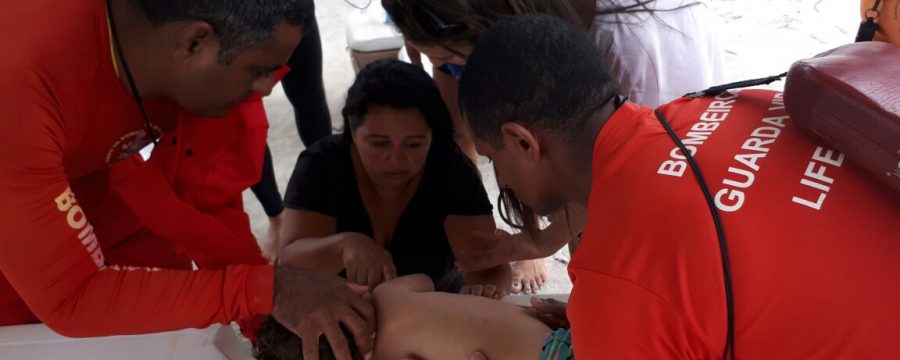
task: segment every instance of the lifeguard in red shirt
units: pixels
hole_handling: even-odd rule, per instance
[[[267,265],[254,253],[240,253],[246,244],[223,242],[214,246],[166,236],[166,228],[191,228],[201,234],[205,227],[174,215],[154,227],[144,223],[139,206],[156,207],[168,200],[148,187],[141,202],[120,193],[120,170],[127,174],[133,154],[156,138],[162,140],[157,151],[191,151],[178,145],[178,131],[192,127],[178,123],[181,112],[221,118],[253,93],[268,94],[275,82],[273,72],[282,67],[301,38],[303,24],[312,16],[310,0],[263,1],[248,9],[243,1],[215,0],[186,2],[129,0],[52,1],[40,0],[6,5],[0,17],[0,32],[7,35],[7,50],[0,55],[0,106],[5,112],[0,131],[10,135],[0,143],[0,266],[0,324],[15,324],[40,320],[65,336],[96,336],[167,331],[247,319],[270,312],[312,345],[322,333],[339,344],[345,341],[336,322],[343,321],[365,352],[370,345],[372,307],[331,276]],[[192,272],[191,259],[210,269]],[[179,169],[179,164],[164,164],[160,169]],[[182,195],[184,189],[166,189]],[[178,198],[193,205],[199,202]]]
[[[728,327],[725,280],[716,228],[707,202],[684,153],[669,136],[652,109],[622,100],[590,41],[573,26],[553,17],[532,15],[501,21],[487,32],[470,55],[460,88],[460,100],[480,153],[491,158],[498,173],[522,201],[543,215],[572,202],[588,206],[588,221],[582,242],[568,269],[574,286],[568,309],[575,356],[582,359],[710,359],[723,357]],[[845,155],[821,145],[802,134],[786,113],[782,93],[762,89],[725,92],[717,96],[676,100],[659,109],[701,168],[726,236],[733,283],[736,357],[747,359],[851,359],[900,358],[900,349],[895,346],[900,327],[900,240],[900,198],[858,168]]]

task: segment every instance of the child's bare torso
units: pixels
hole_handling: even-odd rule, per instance
[[[539,359],[543,342],[552,332],[547,326],[527,314],[519,306],[481,297],[433,292],[417,292],[393,289],[387,292],[376,292],[375,299],[378,317],[378,326],[374,357],[377,360],[390,360],[407,358],[433,360],[454,360],[469,359],[473,352],[480,351],[492,360],[514,359],[518,360]]]

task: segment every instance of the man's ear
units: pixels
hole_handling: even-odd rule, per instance
[[[176,61],[184,63],[205,63],[215,56],[218,56],[220,45],[219,40],[212,25],[204,21],[192,21],[187,24],[182,26],[175,34],[175,53]]]
[[[524,155],[531,161],[537,163],[541,157],[541,146],[537,135],[527,128],[516,122],[508,122],[501,125],[501,133],[503,138],[504,146],[513,153],[520,153]]]

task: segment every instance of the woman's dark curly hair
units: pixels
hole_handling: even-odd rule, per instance
[[[350,137],[364,122],[365,116],[372,106],[383,106],[398,109],[416,109],[420,111],[432,132],[432,149],[445,149],[453,147],[454,130],[451,117],[436,85],[429,75],[419,67],[396,60],[385,59],[374,62],[361,70],[347,94],[347,99],[342,112],[344,120],[344,136]]]

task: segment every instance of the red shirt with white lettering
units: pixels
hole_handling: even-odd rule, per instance
[[[713,98],[679,99],[660,108],[697,160],[723,217],[734,283],[737,357],[747,359],[851,359],[900,358],[897,341],[900,330],[900,200],[894,193],[867,175],[841,154],[820,146],[800,132],[785,112],[781,93],[762,90],[746,90]],[[574,285],[568,309],[575,351],[579,359],[622,359],[721,358],[725,344],[727,326],[722,264],[714,225],[703,194],[681,153],[654,116],[653,110],[628,103],[617,110],[597,137],[593,158],[593,184],[588,206],[588,223],[582,242],[568,269]]]
[[[110,168],[120,166],[148,142],[141,117],[129,93],[114,72],[103,0],[73,1],[36,0],[5,5],[0,18],[0,34],[16,34],[5,38],[7,50],[0,53],[0,111],[4,113],[0,128],[0,198],[0,302],[0,325],[35,321],[34,315],[59,333],[70,336],[94,336],[166,331],[245,319],[272,311],[273,268],[268,265],[230,265],[218,270],[191,271],[191,263],[175,243],[147,230],[110,187]],[[147,112],[158,134],[175,129],[175,106],[169,101],[146,101]],[[173,223],[186,220],[170,218]]]

